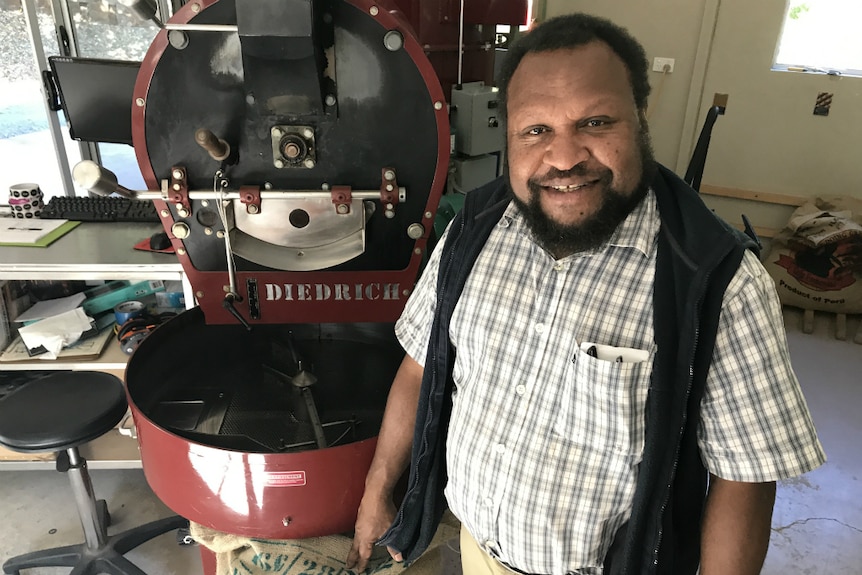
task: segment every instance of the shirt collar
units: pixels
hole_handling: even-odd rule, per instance
[[[660,225],[660,221],[654,192],[651,187],[644,198],[617,228],[608,242],[607,246],[636,249],[646,257],[651,256]],[[501,225],[519,232],[532,239],[532,235],[520,210],[514,202],[510,202],[501,219]]]
[[[641,252],[647,257],[651,256],[660,225],[655,195],[651,187],[643,200],[627,217],[618,227],[609,241],[610,246],[634,248]]]

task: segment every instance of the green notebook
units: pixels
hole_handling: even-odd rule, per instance
[[[0,246],[33,247],[46,247],[79,225],[80,221],[56,220],[42,220],[38,219],[28,220],[4,218],[0,221]]]

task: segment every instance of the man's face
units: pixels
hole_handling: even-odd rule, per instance
[[[558,257],[603,243],[645,194],[653,168],[652,154],[646,126],[641,124],[627,70],[622,60],[604,42],[593,42],[576,48],[526,54],[509,82],[507,104],[507,155],[509,180],[515,198],[540,241]]]

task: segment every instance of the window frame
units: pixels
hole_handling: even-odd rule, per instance
[[[799,0],[787,0],[785,10],[775,48],[771,70],[779,72],[792,72],[805,74],[824,75],[829,76],[862,77],[862,68],[845,68],[834,66],[822,66],[801,62],[779,62],[780,51],[791,12]]]

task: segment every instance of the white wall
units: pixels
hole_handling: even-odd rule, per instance
[[[657,72],[650,72],[650,81],[654,91],[650,101],[649,120],[657,160],[674,169],[679,152],[684,121],[700,34],[700,28],[704,10],[704,0],[626,0],[622,1],[584,0],[576,2],[568,0],[547,0],[545,10],[545,17],[549,17],[579,11],[607,18],[629,30],[632,35],[642,43],[650,61],[655,57],[670,57],[675,59],[674,73],[664,76]]]
[[[860,165],[862,146],[862,78],[842,77],[770,70],[786,7],[785,0],[721,0],[701,105],[709,105],[713,92],[727,92],[730,96],[726,117],[719,119],[703,180],[716,185],[805,196],[844,195],[862,198],[862,171]],[[767,213],[756,212],[761,225],[779,227],[785,223],[787,209],[774,209]],[[818,92],[835,93],[830,114],[824,117],[812,114]],[[724,203],[715,203],[718,211],[725,209]]]
[[[786,0],[585,0],[579,1],[547,0],[545,17],[581,10],[608,18],[627,28],[644,46],[650,59],[661,56],[676,58],[675,72],[666,78],[659,94],[660,73],[651,72],[654,93],[650,122],[657,159],[682,174],[715,92],[729,94],[727,113],[716,122],[702,183],[726,187],[804,196],[845,195],[862,198],[862,172],[859,168],[862,151],[862,78],[836,77],[770,70],[786,7]],[[744,211],[757,226],[781,227],[793,209],[744,201],[706,197],[707,202],[729,221],[737,222]],[[831,92],[835,95],[829,117],[812,115],[817,92]]]

